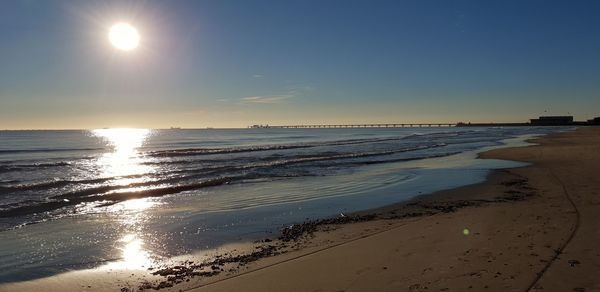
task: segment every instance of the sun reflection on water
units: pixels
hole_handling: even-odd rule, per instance
[[[156,258],[145,246],[143,237],[144,223],[147,218],[146,212],[151,208],[160,204],[155,198],[143,198],[129,200],[113,205],[108,208],[108,213],[114,216],[123,228],[123,235],[114,243],[119,253],[119,260],[108,264],[102,267],[104,269],[145,269],[151,266]]]
[[[113,178],[109,184],[124,186],[146,180],[145,174],[152,172],[153,167],[142,164],[146,161],[139,151],[151,133],[149,129],[99,129],[91,131],[93,135],[102,139],[112,148],[112,152],[107,152],[97,159],[96,165],[103,176]],[[152,255],[146,247],[143,238],[143,223],[148,218],[147,210],[160,203],[154,198],[140,198],[123,201],[107,207],[106,211],[108,215],[113,217],[121,226],[114,226],[118,230],[122,228],[122,236],[115,242],[115,246],[118,250],[120,260],[108,264],[101,268],[110,269],[141,269],[149,267],[152,263],[153,259]],[[131,190],[137,190],[144,189],[138,187]]]
[[[159,203],[155,201],[150,198],[142,198],[138,199],[133,199],[122,202],[113,206],[111,212],[134,211],[143,211],[152,207],[159,204]]]
[[[116,242],[119,246],[121,260],[107,264],[100,269],[142,269],[150,267],[154,263],[151,255],[144,247],[144,242],[136,233],[127,233]]]
[[[122,248],[123,256],[123,261],[124,265],[123,268],[130,268],[143,267],[151,264],[151,260],[148,252],[143,249],[144,242],[139,238],[132,234],[128,234],[120,240],[125,243],[124,247]]]
[[[108,145],[112,147],[114,151],[106,153],[98,159],[97,164],[105,176],[112,177],[120,177],[147,173],[151,171],[151,167],[143,164],[144,160],[138,150],[144,143],[152,131],[145,129],[117,128],[119,129],[97,129],[92,131],[93,135],[104,139]],[[134,179],[121,178],[114,183],[121,185],[125,185],[137,181]]]

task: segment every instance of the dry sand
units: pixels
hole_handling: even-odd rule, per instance
[[[376,221],[345,225],[328,232],[317,232],[312,240],[306,244],[314,247],[298,251],[294,258],[289,255],[265,259],[254,270],[192,290],[197,292],[214,291],[527,291],[596,291],[600,290],[600,187],[600,128],[581,128],[574,132],[555,134],[535,140],[536,146],[495,150],[482,154],[482,158],[496,158],[532,162],[532,166],[495,173],[486,183],[444,192],[417,200],[421,202],[437,203],[465,200],[477,202],[492,201],[478,206],[471,206],[452,212],[414,218]],[[380,213],[396,211],[401,214],[406,204],[384,208]],[[314,250],[319,245],[333,246]],[[464,235],[464,229],[468,229],[470,234]]]
[[[216,277],[196,277],[160,291],[192,290],[197,292],[214,291],[526,291],[600,291],[600,227],[600,127],[579,129],[573,132],[555,134],[535,140],[538,146],[494,150],[480,155],[484,157],[533,162],[532,166],[495,172],[483,183],[421,197],[408,202],[358,214],[376,214],[375,220],[349,224],[323,224],[316,227],[316,232],[306,233],[297,240],[286,242],[283,254],[259,259],[230,271],[228,267]],[[148,271],[122,272],[110,271],[106,272],[78,271],[37,280],[0,286],[1,291],[117,291],[122,288],[137,290]],[[162,281],[158,276],[150,276],[151,281]],[[275,240],[261,245],[282,244]]]

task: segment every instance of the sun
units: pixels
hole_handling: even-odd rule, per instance
[[[125,51],[129,51],[133,50],[139,46],[140,36],[136,28],[131,25],[127,23],[117,23],[110,27],[108,37],[112,45],[117,49]]]

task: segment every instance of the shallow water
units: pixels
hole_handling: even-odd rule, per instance
[[[106,129],[88,131],[0,131],[0,276],[0,282],[16,281],[46,276],[68,270],[109,265],[114,268],[144,268],[161,259],[198,250],[214,248],[226,243],[270,236],[283,226],[310,218],[334,216],[340,213],[373,208],[408,199],[417,195],[483,181],[490,169],[519,166],[514,162],[475,159],[475,153],[483,148],[502,145],[506,139],[527,135],[544,134],[563,128],[421,128],[385,129],[292,129],[186,130]]]

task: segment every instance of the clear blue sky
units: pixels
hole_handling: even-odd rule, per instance
[[[0,1],[0,128],[84,128],[107,127],[243,127],[250,124],[393,122],[522,121],[539,114],[572,114],[581,120],[600,115],[600,1],[428,1],[424,0],[404,1],[279,1],[225,0],[203,1],[45,1]],[[120,20],[136,26],[141,36],[140,47],[130,52],[118,51],[111,46],[107,36],[109,27]]]

